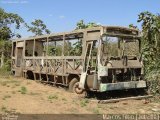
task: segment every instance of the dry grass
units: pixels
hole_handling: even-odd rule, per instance
[[[19,113],[26,113],[39,114],[43,113],[48,114],[46,113],[59,114],[84,114],[82,113],[89,114],[110,114],[117,113],[115,114],[123,113],[121,114],[128,113],[144,113],[142,114],[149,113],[159,113],[160,111],[154,111],[151,109],[156,108],[156,109],[160,108],[160,104],[158,103],[151,103],[145,104],[144,100],[130,100],[123,102],[114,103],[106,104],[99,104],[94,101],[92,101],[89,99],[85,99],[79,98],[76,94],[70,93],[63,88],[57,88],[52,86],[46,85],[41,84],[31,80],[26,80],[22,78],[8,77],[10,78],[0,78],[0,113],[14,109]]]

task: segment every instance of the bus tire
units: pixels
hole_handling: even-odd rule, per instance
[[[69,91],[74,93],[81,94],[83,93],[83,90],[79,88],[78,89],[79,82],[77,78],[74,78],[70,81],[69,86]]]

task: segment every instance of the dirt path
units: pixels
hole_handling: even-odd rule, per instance
[[[42,113],[67,114],[84,114],[82,113],[89,114],[118,114],[123,113],[121,114],[128,113],[132,114],[137,113],[160,113],[160,104],[158,103],[147,103],[143,100],[129,100],[116,103],[102,104],[98,104],[95,102],[87,99],[83,99],[72,93],[70,93],[63,88],[58,88],[40,83],[38,83],[35,81],[30,80],[26,80],[21,78],[7,77],[9,78],[0,78],[0,113],[2,113],[6,111],[9,111],[14,110],[19,113],[27,113],[38,114]]]

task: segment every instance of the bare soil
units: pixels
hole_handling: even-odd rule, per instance
[[[0,113],[2,113],[8,111],[14,110],[19,113],[28,114],[85,114],[118,114],[125,114],[129,113],[131,114],[135,114],[142,113],[140,114],[153,113],[160,113],[160,103],[142,100],[130,100],[118,102],[117,103],[99,104],[95,101],[93,101],[90,99],[85,99],[73,93],[68,92],[65,88],[59,88],[46,84],[46,85],[35,81],[33,80],[27,80],[22,78],[18,78],[10,76],[6,77],[8,78],[0,78]]]

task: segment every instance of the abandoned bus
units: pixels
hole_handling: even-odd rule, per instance
[[[57,85],[59,84],[68,87],[70,91],[75,92],[79,94],[85,91],[92,91],[103,92],[116,90],[133,89],[138,89],[146,87],[146,82],[142,79],[143,71],[143,66],[142,61],[140,57],[140,36],[138,30],[125,27],[113,26],[98,26],[100,27],[95,27],[84,29],[75,30],[70,32],[57,33],[25,38],[18,39],[12,41],[12,71],[15,76],[21,76],[28,79],[32,79]]]

